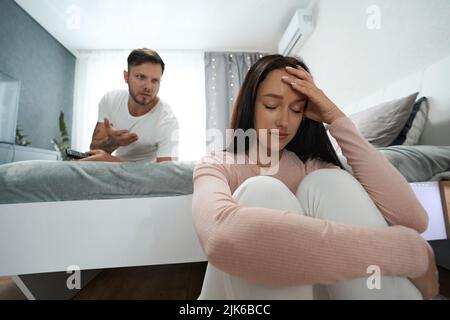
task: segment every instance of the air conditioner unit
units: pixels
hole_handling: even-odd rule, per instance
[[[298,9],[295,13],[282,37],[279,43],[278,48],[279,53],[286,56],[298,54],[301,47],[312,32],[314,28],[313,16],[312,9]]]

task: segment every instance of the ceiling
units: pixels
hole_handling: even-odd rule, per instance
[[[277,45],[295,10],[307,6],[311,0],[150,0],[14,0],[43,27],[66,47],[73,52],[80,50],[128,49],[138,47],[149,47],[161,50],[248,51],[276,51]]]

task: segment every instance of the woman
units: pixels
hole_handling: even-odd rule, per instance
[[[437,274],[432,250],[420,235],[427,227],[427,215],[403,177],[388,163],[386,159],[363,138],[345,114],[316,87],[306,65],[295,58],[272,55],[260,59],[248,72],[236,102],[232,119],[232,129],[255,130],[260,134],[268,131],[269,144],[258,134],[258,147],[266,147],[269,155],[279,152],[279,157],[271,157],[271,163],[262,162],[259,156],[250,156],[255,147],[254,143],[247,143],[244,149],[246,164],[233,164],[236,147],[206,157],[196,168],[194,174],[193,217],[196,231],[209,262],[200,299],[429,299],[438,293]],[[330,124],[329,131],[339,144],[353,171],[354,177],[345,171],[332,147],[322,123]],[[261,175],[262,171],[276,167],[269,175]]]

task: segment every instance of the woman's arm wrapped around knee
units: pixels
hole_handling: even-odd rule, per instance
[[[374,264],[379,267],[382,275],[402,276],[414,278],[424,274],[428,264],[426,244],[417,232],[407,227],[399,226],[376,228],[353,226],[303,216],[287,211],[253,207],[241,207],[233,199],[224,172],[219,165],[205,164],[197,168],[194,175],[193,218],[195,227],[204,251],[210,262],[227,273],[269,286],[289,286],[321,283],[326,284],[340,282],[368,276],[367,269]]]
[[[355,126],[348,117],[344,117],[338,119],[331,124],[330,128],[330,132],[337,141],[347,159],[355,177],[366,190],[389,224],[394,225],[401,225],[409,227],[420,233],[424,232],[427,228],[428,224],[428,215],[416,197],[413,191],[405,179],[389,162],[382,154],[378,151],[360,134]]]

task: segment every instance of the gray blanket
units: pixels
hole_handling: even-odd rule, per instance
[[[150,163],[141,164],[133,163],[114,164],[110,163],[66,162],[50,161],[28,161],[9,164],[0,166],[0,204],[11,203],[20,203],[56,201],[127,198],[172,196],[189,194],[193,193],[192,176],[196,162],[168,162],[160,164]],[[419,182],[450,177],[450,147],[422,146],[394,146],[379,149],[384,155],[400,172],[408,182]]]
[[[25,161],[0,166],[0,204],[57,201],[130,198],[143,197],[157,197],[189,194],[193,193],[192,176],[195,163],[191,162],[167,162],[159,164],[151,163],[123,163],[119,164],[109,163],[48,161]]]
[[[380,148],[378,149],[405,178],[409,182],[420,182],[432,180],[439,180],[448,176],[448,172],[450,169],[450,146],[431,146],[427,145],[407,146],[403,146],[395,146]]]

